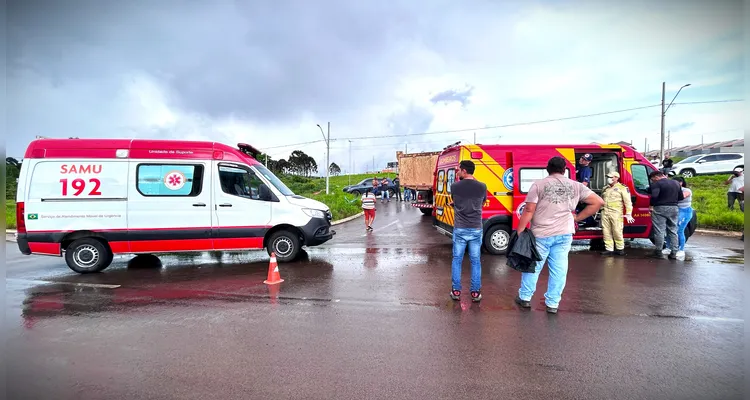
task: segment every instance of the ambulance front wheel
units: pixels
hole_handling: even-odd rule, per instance
[[[78,273],[93,273],[102,271],[110,265],[113,259],[113,254],[107,245],[98,239],[90,238],[82,238],[75,241],[68,246],[65,252],[65,260],[70,269]]]
[[[290,262],[295,260],[299,255],[301,248],[301,242],[299,237],[296,233],[286,230],[282,230],[272,234],[267,243],[268,243],[267,250],[269,254],[273,252],[279,262]]]
[[[488,253],[495,255],[501,255],[506,254],[510,240],[511,232],[509,227],[505,225],[494,225],[485,231],[483,241],[485,249]]]

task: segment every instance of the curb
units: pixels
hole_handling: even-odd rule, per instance
[[[738,238],[742,236],[743,232],[730,231],[716,230],[700,229],[696,229],[695,232],[697,234],[714,236],[731,237],[736,237]]]
[[[17,242],[17,241],[15,233],[6,233],[6,242]]]
[[[332,222],[332,226],[338,225],[358,218],[364,215],[364,212],[360,212],[360,213],[354,215],[346,218],[335,221]]]

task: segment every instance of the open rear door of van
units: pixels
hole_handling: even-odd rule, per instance
[[[551,146],[547,147],[537,146],[520,146],[514,148],[513,155],[513,178],[514,184],[513,191],[514,203],[515,207],[513,219],[513,228],[517,228],[520,217],[525,207],[525,200],[529,190],[534,182],[538,180],[543,179],[549,175],[546,169],[548,162],[552,157],[558,156],[563,158],[567,161],[567,166],[565,176],[569,178],[574,174],[575,168],[575,150],[571,147],[557,147]]]

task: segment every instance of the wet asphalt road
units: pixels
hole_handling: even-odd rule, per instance
[[[379,205],[374,232],[366,235],[361,218],[336,227],[338,234],[330,244],[309,250],[304,260],[279,267],[285,282],[271,290],[265,284],[269,258],[263,253],[163,257],[161,269],[119,258],[104,273],[83,276],[71,272],[60,258],[21,256],[14,242],[6,245],[7,278],[6,317],[8,399],[445,399],[468,398],[540,399],[740,399],[743,391],[743,241],[694,235],[688,243],[688,262],[646,259],[647,244],[633,241],[626,258],[603,258],[580,244],[571,258],[568,280],[558,316],[544,313],[543,295],[546,287],[546,269],[542,274],[531,312],[519,310],[513,302],[521,275],[505,265],[505,258],[483,255],[483,303],[449,300],[451,241],[433,230],[428,218],[403,203]],[[469,267],[466,259],[463,280],[468,287]]]

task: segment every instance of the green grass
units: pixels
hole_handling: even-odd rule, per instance
[[[738,231],[742,231],[744,227],[744,215],[739,209],[739,205],[735,202],[735,211],[730,211],[727,207],[727,193],[728,186],[723,184],[729,175],[713,175],[711,176],[699,176],[687,179],[688,186],[693,192],[692,206],[696,211],[698,219],[698,224],[699,228]]]
[[[6,229],[16,229],[16,215],[15,202],[10,200],[6,200]]]
[[[361,175],[343,176],[332,176],[329,180],[329,194],[325,195],[325,178],[309,178],[294,176],[280,176],[280,179],[293,191],[297,194],[320,201],[329,206],[333,215],[334,220],[342,219],[356,214],[361,212],[361,206],[357,197],[347,194],[342,191],[345,186],[356,184],[363,180],[374,176],[369,174],[359,174]],[[391,179],[395,178],[395,174],[377,174],[377,178],[387,177]]]

